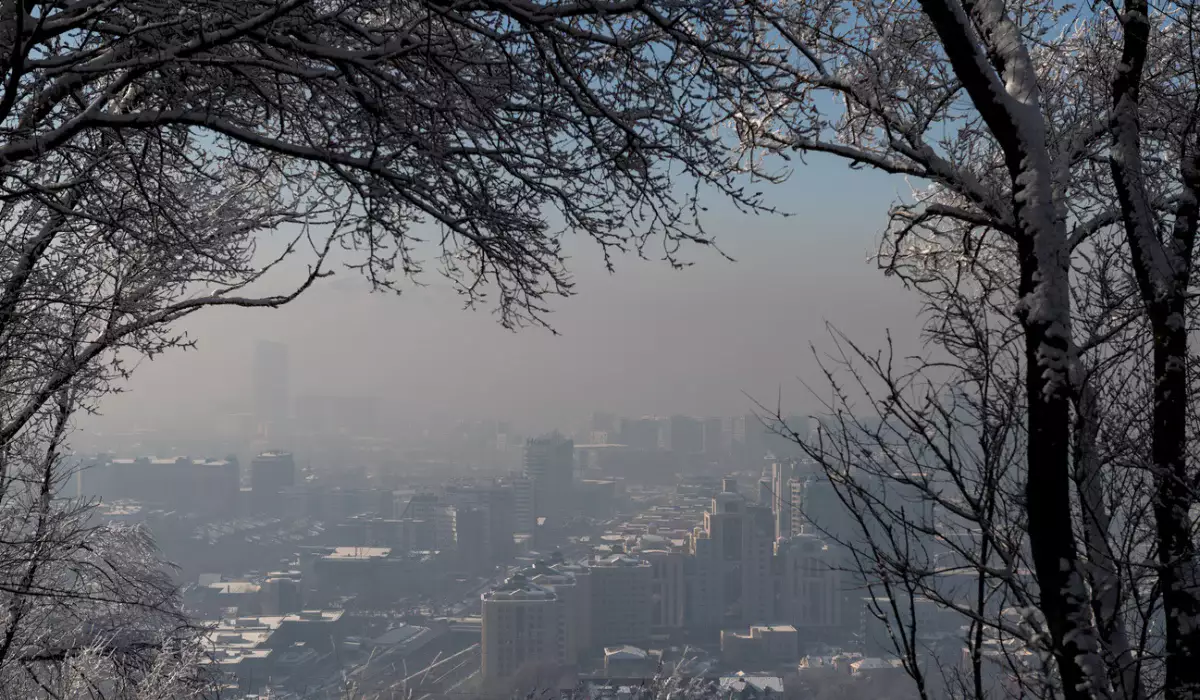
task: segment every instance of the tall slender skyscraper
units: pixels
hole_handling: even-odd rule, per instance
[[[254,350],[252,373],[253,410],[260,434],[269,440],[282,436],[287,431],[289,414],[289,361],[287,344],[269,341],[258,341]]]

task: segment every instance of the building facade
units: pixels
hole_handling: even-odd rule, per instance
[[[481,664],[481,676],[485,683],[511,678],[527,666],[564,663],[566,644],[562,605],[553,591],[530,582],[518,573],[504,584],[482,595]]]

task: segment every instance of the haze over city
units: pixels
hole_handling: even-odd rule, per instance
[[[199,343],[196,351],[168,353],[140,366],[122,395],[106,398],[101,416],[83,423],[98,430],[182,425],[232,399],[246,399],[253,342],[275,340],[289,344],[295,393],[373,395],[383,400],[394,419],[424,427],[428,418],[492,418],[515,421],[532,429],[568,428],[598,409],[630,413],[734,414],[752,409],[748,395],[772,404],[781,390],[789,408],[816,410],[798,379],[815,380],[810,343],[827,349],[826,320],[867,345],[877,345],[889,328],[902,348],[914,349],[916,300],[898,281],[880,276],[873,260],[889,204],[908,193],[903,184],[850,171],[838,162],[818,159],[783,186],[764,185],[769,203],[794,216],[741,215],[714,196],[705,223],[732,262],[702,247],[684,252],[694,266],[676,271],[648,250],[648,262],[630,256],[617,258],[615,275],[606,274],[595,246],[568,239],[569,265],[577,284],[575,297],[551,300],[550,322],[560,335],[535,327],[514,334],[500,327],[487,304],[474,311],[461,311],[461,301],[432,270],[424,276],[427,288],[407,287],[401,296],[363,294],[363,283],[345,269],[281,310],[218,310],[180,325]]]
[[[1008,0],[21,0],[0,5],[0,700],[1200,700],[1200,355],[1194,350],[1200,327],[1200,2]]]

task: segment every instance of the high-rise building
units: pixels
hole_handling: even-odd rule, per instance
[[[550,435],[528,440],[525,451],[525,476],[533,482],[533,501],[535,517],[543,517],[554,526],[559,526],[569,518],[573,508],[574,458],[574,442],[555,433]]]
[[[258,423],[261,436],[269,440],[287,436],[290,401],[289,390],[289,360],[287,344],[268,341],[258,341],[254,350],[252,369],[252,389],[253,407],[255,418]]]
[[[728,450],[728,443],[727,434],[723,426],[724,421],[720,418],[710,418],[703,421],[703,451],[710,455],[725,454]]]
[[[772,494],[771,509],[775,519],[774,532],[775,539],[786,538],[792,536],[792,481],[797,477],[797,461],[780,459],[772,463],[772,475],[771,482]]]
[[[600,647],[626,644],[639,645],[649,642],[651,635],[653,571],[650,563],[640,558],[623,553],[616,553],[607,557],[594,559],[589,562],[592,604],[592,647]]]
[[[664,548],[639,549],[638,555],[651,564],[652,573],[652,603],[651,624],[654,631],[675,629],[685,626],[685,584],[684,567],[686,556],[683,552],[675,551]]]
[[[524,476],[517,476],[512,479],[511,487],[513,492],[514,518],[515,533],[532,534],[536,525],[535,504],[534,506],[535,493],[533,480]]]
[[[252,460],[250,476],[252,495],[256,509],[261,513],[272,516],[282,514],[282,503],[281,492],[296,484],[294,456],[288,452],[275,451],[261,453]]]
[[[743,624],[764,624],[773,621],[775,614],[774,584],[772,567],[775,541],[774,533],[775,525],[773,514],[765,506],[747,505],[744,514],[742,557],[740,568],[741,579],[740,594],[741,620]]]
[[[734,621],[751,624],[770,621],[774,613],[774,583],[772,567],[774,521],[770,508],[751,504],[738,492],[735,479],[723,479],[722,490],[712,498],[711,509],[704,514],[704,525],[693,533],[690,544],[691,570],[685,572],[688,590],[688,616],[690,625],[713,628]]]
[[[778,543],[777,554],[782,571],[779,600],[780,616],[788,623],[803,631],[828,630],[842,625],[842,590],[840,565],[825,542],[818,536],[799,534]]]
[[[574,665],[578,662],[579,654],[586,651],[586,640],[581,639],[582,624],[586,610],[591,605],[589,590],[578,586],[575,577],[572,573],[555,569],[543,561],[539,561],[532,567],[528,567],[520,572],[530,582],[554,592],[562,608],[562,617],[564,629],[562,659],[566,665]]]
[[[504,584],[482,595],[481,676],[485,683],[508,679],[527,666],[565,663],[566,631],[563,616],[563,608],[554,592],[528,581],[523,575],[517,574]]]
[[[659,450],[659,435],[660,427],[657,419],[649,418],[629,419],[621,418],[618,437],[620,444],[641,450]]]
[[[551,564],[553,569],[559,572],[570,576],[574,582],[575,604],[573,610],[575,618],[573,622],[577,644],[577,656],[582,657],[587,655],[590,650],[593,638],[592,625],[592,617],[593,607],[591,587],[591,569],[586,565],[575,563],[556,561]]]
[[[703,424],[698,420],[688,416],[677,415],[672,417],[669,422],[669,449],[680,454],[698,454],[704,450],[704,441]]]
[[[488,513],[483,508],[463,507],[453,507],[455,547],[462,571],[480,571],[486,568],[489,562],[487,551],[487,531]]]

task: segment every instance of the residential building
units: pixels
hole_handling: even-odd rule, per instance
[[[520,670],[530,665],[563,664],[566,647],[562,605],[553,591],[530,582],[518,573],[497,588],[482,595],[481,676],[485,683],[511,678]]]
[[[591,586],[593,647],[604,647],[625,644],[643,644],[651,638],[653,569],[650,563],[638,557],[618,552],[607,557],[593,559],[589,563]]]

